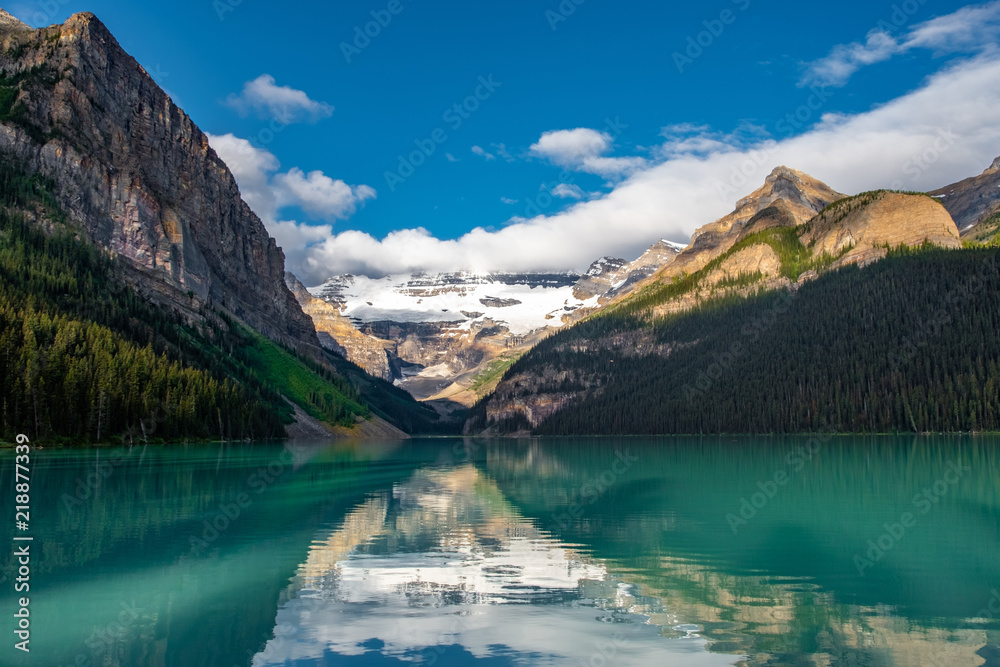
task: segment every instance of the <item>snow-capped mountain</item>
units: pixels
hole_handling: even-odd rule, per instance
[[[449,273],[432,275],[399,275],[376,279],[359,276],[337,276],[309,290],[313,296],[340,307],[342,313],[359,326],[376,322],[417,323],[449,323],[464,331],[489,321],[492,325],[504,327],[514,336],[524,335],[541,328],[562,326],[564,315],[576,310],[597,305],[597,298],[579,299],[572,294],[580,276],[571,273],[559,274],[491,274]]]
[[[576,273],[454,273],[395,275],[378,278],[348,275],[336,276],[297,295],[299,299],[315,301],[307,312],[317,311],[315,304],[324,301],[369,339],[370,345],[349,345],[337,339],[331,349],[348,351],[347,357],[377,375],[388,370],[398,383],[419,398],[446,398],[470,405],[497,378],[493,361],[512,360],[554,330],[578,321],[610,300],[626,294],[679,254],[682,246],[662,239],[634,261],[608,257],[598,259],[583,276]],[[389,364],[368,364],[370,355],[351,352],[385,349]],[[331,338],[343,334],[342,327],[329,327],[328,316],[317,323]]]

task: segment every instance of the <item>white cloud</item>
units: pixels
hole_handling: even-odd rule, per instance
[[[237,137],[232,134],[214,135],[208,134],[208,138],[212,147],[233,173],[240,188],[242,196],[252,210],[266,222],[276,220],[278,206],[274,189],[270,187],[270,174],[279,168],[280,164],[276,157],[268,151],[256,148],[247,140]]]
[[[586,128],[552,131],[543,133],[539,141],[530,147],[531,152],[536,155],[547,159],[560,166],[577,166],[586,159],[596,157],[608,151],[612,145],[612,140],[609,134]]]
[[[243,198],[264,223],[270,233],[285,251],[290,270],[298,271],[312,244],[328,239],[333,231],[331,225],[313,225],[292,221],[281,221],[278,216],[282,210],[289,207],[299,207],[308,214],[327,221],[349,218],[364,201],[376,198],[376,191],[367,185],[351,186],[340,180],[332,179],[320,171],[313,171],[308,174],[297,168],[279,174],[280,163],[273,154],[231,134],[221,135],[208,135],[211,146],[234,174]]]
[[[224,103],[245,115],[252,112],[265,117],[272,117],[281,122],[289,124],[300,122],[314,123],[333,114],[334,107],[323,102],[314,101],[303,91],[286,86],[277,86],[273,75],[263,74],[256,79],[246,82],[240,95],[230,94]]]
[[[941,52],[974,51],[994,45],[1000,32],[1000,2],[996,2],[975,6],[967,6],[951,14],[940,17],[915,26],[908,36],[905,48],[926,48]]]
[[[477,145],[471,147],[471,152],[479,156],[484,157],[488,161],[495,160],[497,156],[491,154],[481,147]]]
[[[805,171],[847,194],[885,186],[926,191],[980,172],[1000,153],[1000,125],[996,121],[996,109],[1000,107],[1000,61],[985,55],[952,66],[931,77],[921,89],[864,113],[852,116],[827,114],[812,130],[782,141],[760,140],[751,145],[719,143],[714,150],[704,150],[704,141],[690,144],[699,149],[686,153],[674,146],[670,155],[632,174],[604,196],[578,203],[556,214],[525,219],[512,218],[509,224],[493,232],[479,227],[454,240],[437,239],[425,229],[398,230],[380,240],[360,231],[346,231],[310,245],[299,276],[308,284],[316,284],[332,275],[349,272],[376,275],[422,270],[583,270],[598,256],[636,257],[656,239],[687,240],[694,229],[731,211],[736,200],[758,187],[771,169],[782,164]],[[560,155],[593,156],[593,152],[573,151],[570,142],[545,143],[547,147],[561,146]],[[953,137],[944,151],[934,148],[950,132]],[[581,141],[578,146],[599,146],[598,142]]]
[[[273,177],[271,185],[276,191],[279,206],[299,206],[308,214],[326,220],[345,219],[354,214],[358,205],[369,199],[373,199],[377,196],[374,189],[366,185],[352,187],[340,180],[333,180],[320,171],[312,171],[307,175],[296,167],[286,173],[278,174]]]
[[[853,74],[864,66],[887,60],[901,51],[902,47],[892,36],[880,30],[874,30],[868,34],[866,42],[835,46],[829,55],[811,64],[801,81],[801,85],[839,86],[844,85]]]
[[[530,146],[531,153],[561,167],[594,174],[609,178],[625,176],[645,166],[645,159],[637,157],[607,157],[603,155],[613,148],[613,138],[607,133],[587,128],[543,132],[538,142]]]
[[[561,183],[552,189],[552,195],[561,198],[567,198],[579,200],[585,197],[584,191],[578,186],[574,184]]]
[[[446,159],[450,162],[459,162],[460,160],[450,153],[446,153],[445,155]]]
[[[955,12],[915,25],[902,37],[896,38],[880,27],[869,32],[864,43],[857,42],[835,46],[827,56],[808,64],[807,69],[800,81],[800,85],[843,86],[855,72],[865,66],[884,61],[915,48],[931,49],[939,54],[961,52],[973,52],[993,49],[1000,34],[1000,0],[996,0],[988,4],[965,7]]]
[[[491,143],[491,147],[495,149],[497,155],[502,158],[509,163],[515,162],[515,159],[508,151],[504,143]]]

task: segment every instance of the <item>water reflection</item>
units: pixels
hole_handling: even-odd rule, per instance
[[[58,667],[221,667],[380,664],[791,665],[1000,666],[1000,440],[993,438],[891,438],[834,438],[812,452],[804,439],[728,439],[457,441],[151,448],[129,450],[108,469],[110,452],[38,451],[33,461],[32,654],[25,657],[0,644],[0,664]],[[0,452],[0,489],[11,488],[11,452]],[[12,561],[0,562],[0,582],[6,590],[16,575]],[[13,516],[12,497],[0,493],[0,514]],[[10,523],[0,525],[0,541],[11,544]],[[228,519],[243,493],[251,501]]]
[[[494,483],[471,463],[451,468],[424,468],[386,493],[374,495],[349,513],[343,523],[313,543],[288,592],[289,601],[278,611],[275,638],[253,659],[253,666],[339,664],[331,656],[349,656],[366,662],[480,662],[506,664],[660,664],[667,658],[693,665],[732,665],[736,658],[708,653],[698,625],[683,620],[662,607],[658,600],[640,595],[636,587],[616,578],[599,562],[556,540],[510,506]]]

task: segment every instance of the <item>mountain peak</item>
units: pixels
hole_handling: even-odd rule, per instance
[[[984,171],[982,175],[987,175],[996,173],[1000,172],[1000,155],[994,161],[991,166]]]
[[[803,173],[783,165],[775,168],[772,171],[765,179],[765,183],[772,183],[776,181],[780,178],[799,181],[802,176],[807,176]]]
[[[737,202],[735,212],[715,223],[727,231],[733,223],[742,223],[782,200],[786,201],[798,224],[806,221],[830,203],[843,197],[824,183],[803,172],[779,165],[766,178],[762,187]]]
[[[4,10],[0,8],[0,33],[31,31],[31,27]]]

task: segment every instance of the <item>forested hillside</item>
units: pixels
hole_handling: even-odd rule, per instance
[[[153,305],[136,293],[119,274],[123,268],[69,227],[50,193],[51,184],[38,175],[28,176],[17,163],[8,158],[0,159],[0,383],[4,393],[0,409],[0,436],[8,440],[22,431],[40,439],[62,439],[76,444],[114,439],[228,439],[284,437],[286,425],[293,421],[291,405],[279,394],[263,358],[283,358],[282,376],[299,382],[285,393],[309,414],[332,424],[353,425],[355,418],[370,416],[357,391],[345,380],[311,360],[300,358],[226,316],[202,310],[200,324],[185,323],[178,314]]]
[[[547,339],[512,367],[497,392],[474,407],[466,432],[490,431],[505,433],[529,430],[538,434],[789,433],[828,430],[850,432],[1000,431],[1000,249],[981,247],[951,250],[927,247],[892,250],[886,259],[865,268],[849,266],[823,274],[813,281],[765,291],[747,298],[737,295],[710,300],[690,311],[649,319],[631,308],[612,310]]]

